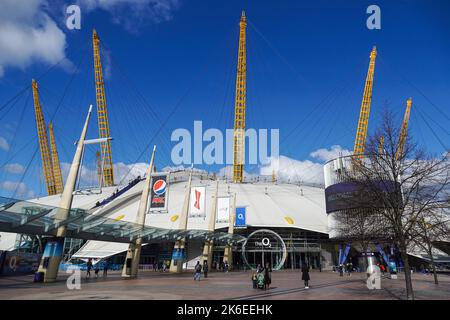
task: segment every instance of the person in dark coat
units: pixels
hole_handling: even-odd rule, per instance
[[[270,287],[271,281],[271,276],[272,270],[269,264],[270,263],[266,263],[266,265],[264,269],[264,290],[266,290]]]
[[[103,268],[103,276],[106,277],[107,275],[108,270],[109,266],[109,263],[107,259],[104,261]]]
[[[208,270],[209,270],[207,261],[205,260],[203,264],[203,270],[205,279],[206,278],[208,277]]]
[[[89,277],[90,279],[90,274],[91,276],[90,272],[92,268],[92,260],[93,259],[89,258],[87,264],[87,272],[86,277]]]
[[[309,267],[305,262],[302,266],[302,280],[303,280],[305,285],[305,289],[309,289],[309,282],[310,278],[309,273]]]

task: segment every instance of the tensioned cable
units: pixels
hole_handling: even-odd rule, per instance
[[[446,151],[450,150],[449,149],[448,146],[445,145],[436,133],[432,127],[425,118],[422,114],[422,112],[419,107],[414,110],[417,110],[419,115],[425,123],[432,133],[433,135],[439,143],[444,149]]]
[[[450,117],[440,108],[435,104],[417,87],[402,74],[398,71],[393,68],[384,58],[383,60],[383,56],[378,53],[377,56],[381,58],[380,60],[390,69],[395,73],[404,81],[408,84],[414,89],[428,101],[432,106],[448,120],[450,121]]]

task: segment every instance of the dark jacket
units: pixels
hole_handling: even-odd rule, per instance
[[[309,271],[309,267],[307,265],[303,265],[302,268],[302,280],[304,281],[308,281],[310,280]]]

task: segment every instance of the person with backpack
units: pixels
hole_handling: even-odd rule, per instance
[[[202,268],[201,264],[200,266],[200,261],[197,261],[197,265],[196,263],[194,270],[195,268],[194,277],[194,281],[196,280],[200,281],[201,274]]]

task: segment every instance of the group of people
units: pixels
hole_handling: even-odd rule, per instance
[[[204,260],[203,265],[203,267],[200,263],[200,261],[197,261],[197,263],[194,268],[194,281],[200,281],[202,270],[205,278],[207,278],[209,269],[208,264],[206,260]]]
[[[95,275],[97,279],[100,269],[101,265],[103,268],[103,276],[106,277],[108,272],[109,267],[109,263],[108,260],[104,260],[102,264],[100,261],[95,264]],[[94,266],[92,260],[92,258],[89,258],[86,264],[87,270],[87,272],[86,277],[89,278],[91,277],[91,271]]]
[[[269,264],[270,263],[266,263],[265,267],[263,267],[259,264],[257,265],[256,272],[252,274],[252,278],[253,288],[258,288],[266,290],[269,289],[271,283],[272,277],[272,270]]]
[[[353,264],[350,262],[346,264],[340,264],[338,267],[339,274],[341,277],[345,274],[344,273],[348,275],[346,276],[351,276],[351,272],[353,271]]]
[[[265,267],[263,267],[259,264],[257,265],[256,272],[252,274],[252,283],[254,289],[261,289],[268,290],[272,282],[272,270],[269,264],[270,263],[266,263]],[[305,289],[309,289],[309,283],[310,279],[309,270],[309,266],[305,263],[303,263],[301,271],[302,273],[302,280],[304,281]]]

